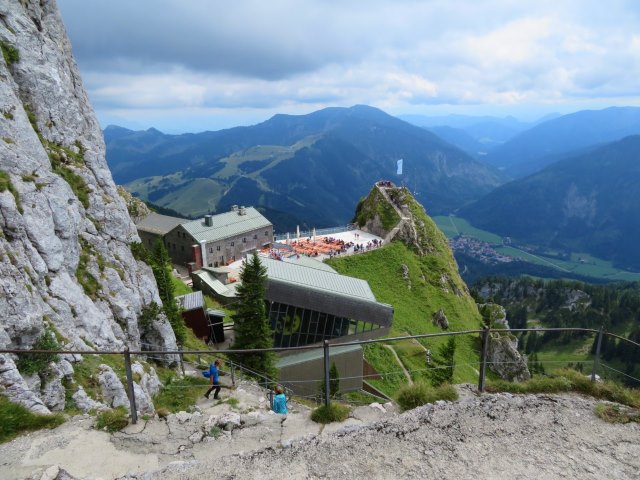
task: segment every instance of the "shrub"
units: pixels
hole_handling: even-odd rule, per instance
[[[50,363],[58,360],[58,356],[52,352],[50,353],[26,353],[20,354],[16,365],[19,371],[24,375],[30,375],[45,371]],[[31,350],[59,350],[60,346],[57,341],[53,332],[47,329],[37,340]]]
[[[5,61],[8,66],[12,65],[19,62],[20,60],[19,50],[14,46],[4,41],[0,41],[0,46]]]
[[[124,407],[118,407],[111,410],[104,411],[98,414],[97,419],[96,428],[100,429],[104,429],[109,432],[116,432],[126,427],[129,423],[127,418],[128,412]]]
[[[17,208],[20,213],[23,213],[23,209],[21,204],[19,192],[16,189],[11,182],[11,178],[10,178],[9,174],[3,171],[0,171],[0,193],[7,190],[13,195]]]
[[[338,403],[333,402],[326,406],[324,405],[317,408],[311,413],[311,420],[317,423],[326,424],[334,422],[341,422],[347,419],[349,415],[349,407]]]
[[[205,393],[209,383],[204,377],[186,377],[176,380],[172,373],[164,379],[164,385],[159,394],[154,397],[154,404],[157,410],[165,409],[171,412],[176,412],[186,410],[190,407],[196,404],[198,399]]]
[[[7,398],[0,396],[0,443],[9,441],[14,438],[20,433],[26,431],[31,431],[46,428],[54,428],[60,425],[64,422],[64,418],[61,414],[45,415],[34,414],[24,407],[20,405],[10,402]]]
[[[419,381],[411,385],[406,385],[401,388],[397,394],[396,401],[403,411],[409,410],[439,400],[445,400],[450,401],[457,400],[458,396],[457,391],[450,384],[446,384],[436,387],[432,387],[423,381]]]

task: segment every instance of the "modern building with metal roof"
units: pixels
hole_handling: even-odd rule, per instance
[[[347,336],[358,338],[373,338],[384,334],[389,331],[393,318],[393,306],[378,302],[366,281],[337,273],[326,264],[309,259],[301,263],[283,261],[261,256],[260,260],[266,268],[268,281],[266,293],[267,309],[274,336],[274,346],[299,346]],[[232,274],[225,269],[205,268],[191,274],[195,285],[224,302],[233,301],[238,282],[225,282]],[[235,281],[239,276],[239,271],[233,277]]]

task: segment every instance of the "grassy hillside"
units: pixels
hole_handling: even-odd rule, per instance
[[[363,254],[333,259],[328,263],[340,273],[367,280],[378,301],[391,304],[394,308],[394,321],[390,336],[398,336],[442,332],[441,328],[432,324],[432,315],[440,309],[444,310],[449,322],[449,330],[453,331],[478,329],[481,324],[481,317],[473,300],[458,273],[456,264],[445,237],[421,206],[405,189],[390,192],[391,197],[409,208],[416,237],[411,241],[396,240],[382,248]],[[426,349],[430,349],[432,356],[437,356],[440,347],[448,338],[440,338],[420,341],[389,342],[414,381],[426,376]],[[391,395],[406,380],[392,351],[386,345],[375,345],[366,348],[366,359],[386,378],[371,382]],[[455,382],[477,382],[478,345],[476,336],[457,336]],[[370,195],[384,202],[374,189]],[[418,250],[430,252],[422,256],[416,254]]]

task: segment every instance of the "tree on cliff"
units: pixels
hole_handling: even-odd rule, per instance
[[[158,286],[159,295],[163,304],[163,310],[173,329],[176,339],[180,344],[184,344],[186,337],[186,328],[175,299],[175,291],[172,279],[172,263],[167,251],[162,241],[157,240],[154,245],[150,257],[152,270]]]
[[[273,332],[269,324],[265,307],[265,299],[267,279],[266,270],[257,255],[252,255],[246,260],[240,275],[241,284],[237,287],[236,294],[238,305],[236,313],[233,317],[235,338],[232,348],[242,350],[246,349],[269,348],[273,346]],[[249,354],[237,354],[232,356],[233,360],[249,368],[270,378],[276,379],[277,371],[275,365],[275,355],[272,351]]]
[[[456,338],[452,335],[446,343],[441,346],[439,350],[439,355],[434,358],[432,364],[427,372],[434,387],[437,387],[445,383],[452,383],[455,367],[454,358],[456,347]]]

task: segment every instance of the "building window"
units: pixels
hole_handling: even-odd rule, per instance
[[[269,234],[269,232],[267,231],[265,231],[265,236],[268,236]]]
[[[217,251],[220,251],[220,247],[221,248],[219,244],[216,248]]]
[[[213,247],[210,247],[209,249],[209,253],[213,253]]]
[[[254,234],[253,239],[257,239],[258,235],[257,237],[257,234]]]
[[[211,263],[208,264],[209,267],[213,267],[213,264]],[[217,264],[216,265],[217,267]]]
[[[243,237],[243,243],[246,243],[246,237]]]
[[[234,247],[235,243],[236,242],[231,242],[230,245],[232,247]]]

